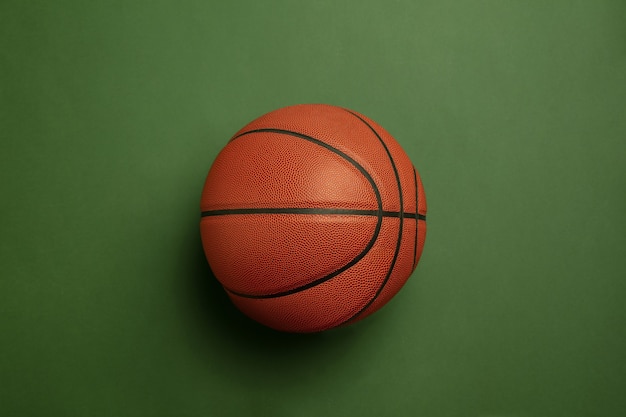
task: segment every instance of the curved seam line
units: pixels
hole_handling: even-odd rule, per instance
[[[304,134],[287,130],[270,128],[256,129],[244,132],[234,137],[231,141],[246,135],[257,133],[275,133],[293,136],[303,139],[323,147],[342,157],[358,169],[365,177],[371,185],[376,197],[378,207],[377,214],[377,223],[372,237],[362,252],[345,265],[331,273],[304,285],[288,290],[269,294],[257,295],[238,292],[228,288],[224,287],[229,293],[240,297],[254,299],[265,299],[282,297],[300,292],[325,282],[333,278],[358,263],[371,249],[374,245],[378,237],[382,224],[383,217],[382,200],[379,189],[370,174],[366,171],[364,167],[351,157],[340,150],[320,140]]]
[[[371,306],[381,293],[389,280],[395,266],[399,253],[400,248],[402,241],[404,217],[403,196],[400,178],[393,158],[386,144],[376,130],[366,121],[358,115],[349,110],[345,109],[344,110],[356,117],[368,127],[380,141],[388,156],[396,178],[398,188],[400,209],[398,238],[395,251],[391,263],[390,267],[383,281],[375,294],[362,308],[353,315],[347,319],[342,321],[337,325],[342,325],[355,319]]]

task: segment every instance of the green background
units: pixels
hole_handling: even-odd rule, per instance
[[[626,415],[626,5],[621,1],[90,1],[4,1],[0,5],[0,411],[3,416],[596,416]],[[404,147],[422,175],[429,203],[429,230],[423,257],[411,280],[388,306],[356,326],[305,336],[275,333],[250,321],[233,308],[211,275],[202,253],[198,230],[200,192],[209,166],[228,138],[248,121],[279,106],[314,102],[340,105],[362,112],[388,129]]]

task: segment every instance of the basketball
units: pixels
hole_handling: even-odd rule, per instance
[[[268,113],[249,123],[236,133],[218,155],[208,173],[201,197],[201,238],[205,254],[212,271],[236,307],[249,317],[271,328],[281,331],[302,333],[317,332],[359,321],[380,309],[401,289],[418,264],[426,236],[426,199],[420,176],[407,155],[395,139],[374,121],[359,113],[336,106],[317,104],[305,104],[286,107]]]

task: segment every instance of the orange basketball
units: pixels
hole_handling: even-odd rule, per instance
[[[201,199],[201,236],[205,253],[212,270],[236,306],[252,319],[277,330],[292,332],[316,332],[358,321],[378,310],[399,291],[416,267],[424,245],[426,230],[426,200],[420,177],[405,152],[387,131],[364,115],[343,108],[327,105],[296,105],[275,110],[251,122],[236,133],[216,158],[207,176]]]

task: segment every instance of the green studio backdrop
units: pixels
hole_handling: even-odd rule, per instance
[[[626,162],[626,3],[619,1],[13,1],[0,3],[0,416],[599,416],[623,416],[626,412]],[[210,164],[231,135],[251,119],[274,109],[295,103],[327,103],[351,108],[376,120],[396,137],[421,173],[428,200],[428,234],[422,260],[403,290],[377,314],[351,327],[308,336],[275,333],[253,323],[233,308],[212,275],[202,253],[198,229],[200,192]]]

